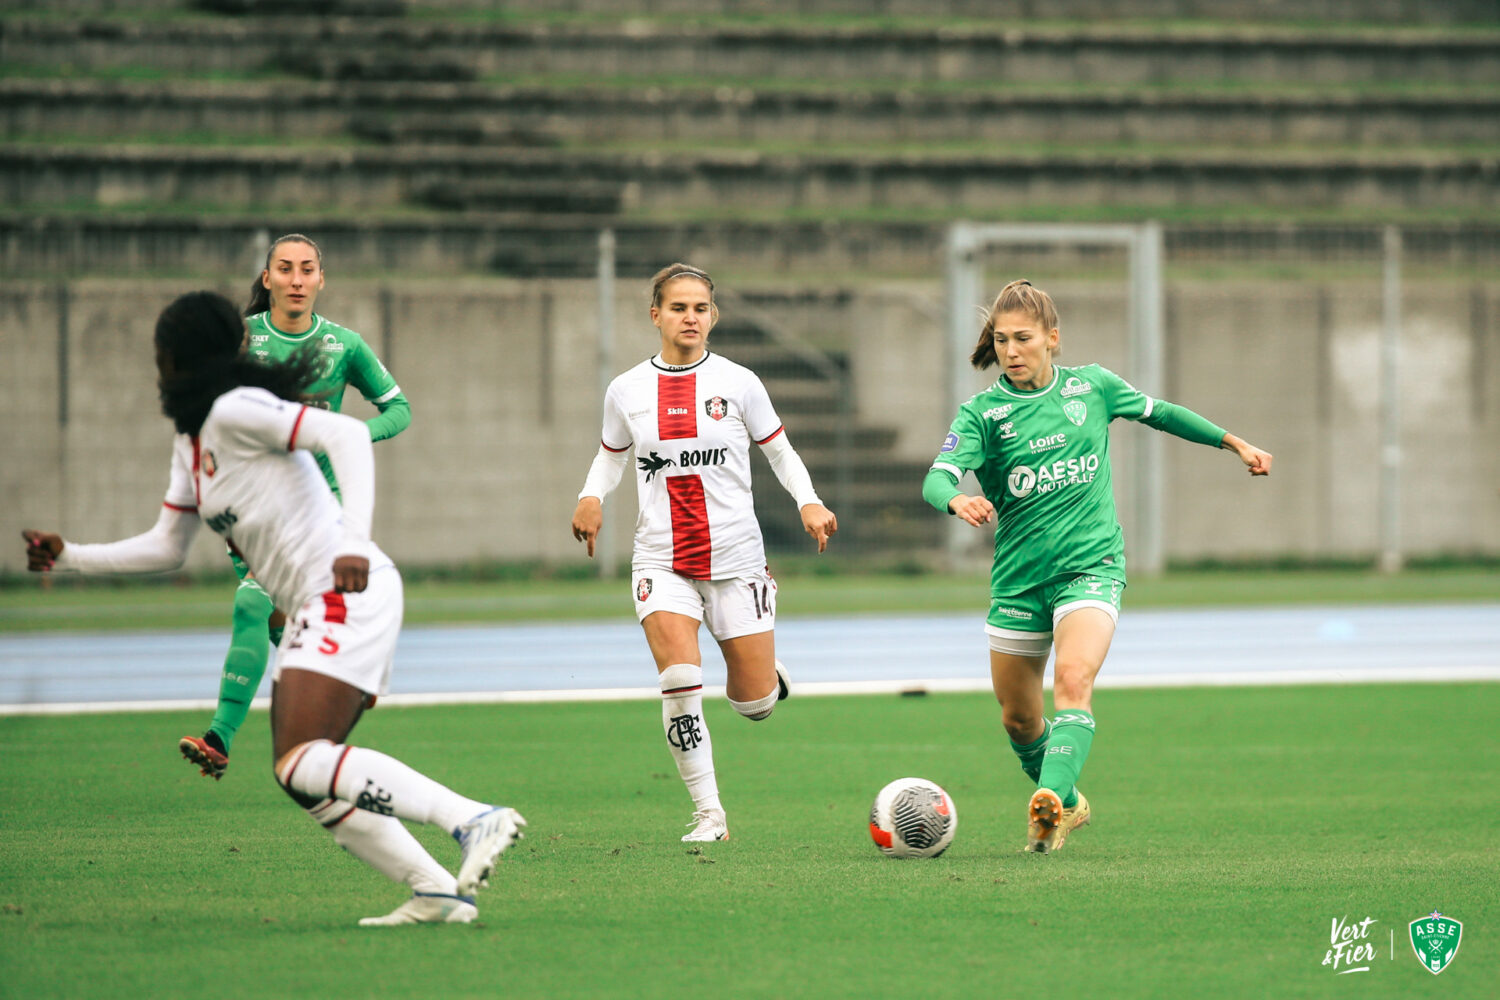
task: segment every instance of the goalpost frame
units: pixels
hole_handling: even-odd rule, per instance
[[[1164,307],[1162,227],[1154,220],[1135,225],[1033,224],[979,224],[959,221],[950,226],[947,237],[946,266],[948,312],[947,377],[948,412],[954,413],[968,397],[972,376],[968,361],[978,327],[977,315],[990,304],[982,299],[983,252],[995,246],[1044,243],[1089,244],[1125,247],[1128,261],[1128,380],[1147,395],[1160,396],[1164,379],[1163,340]],[[1129,479],[1133,523],[1127,533],[1132,574],[1149,576],[1159,574],[1164,567],[1162,517],[1162,457],[1160,435],[1147,434],[1132,443],[1136,456]],[[953,524],[947,537],[950,561],[973,536],[960,531],[962,524]]]

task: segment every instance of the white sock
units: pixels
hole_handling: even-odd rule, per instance
[[[338,799],[370,812],[435,825],[451,833],[463,822],[488,809],[486,804],[464,797],[391,757],[368,748],[336,745],[323,739],[305,745],[303,751],[288,763],[279,777],[283,785],[310,797]]]
[[[365,811],[337,799],[326,799],[306,811],[328,829],[338,844],[350,853],[394,881],[408,884],[415,892],[456,895],[456,879],[429,854],[398,819],[391,816]]]
[[[713,763],[710,737],[702,709],[702,671],[700,666],[682,663],[669,666],[659,676],[662,693],[663,722],[668,744],[677,766],[697,809],[721,809]]]

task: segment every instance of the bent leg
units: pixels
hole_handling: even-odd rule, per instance
[[[774,709],[780,695],[780,684],[776,669],[774,632],[769,630],[722,640],[718,643],[727,665],[726,695],[732,706],[741,714],[755,721],[766,719]]]

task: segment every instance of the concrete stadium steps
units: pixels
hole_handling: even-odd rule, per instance
[[[1402,25],[1488,23],[1497,19],[1492,0],[1133,0],[1126,6],[1114,0],[811,0],[631,0],[627,9],[632,16],[653,16],[822,18],[835,17],[1002,19],[1014,23],[1039,19],[1105,21],[1121,18],[1183,20],[1211,18],[1240,21],[1344,22]],[[210,9],[232,14],[267,15],[388,14],[392,16],[458,16],[492,8],[481,0],[8,0],[7,7],[17,11],[66,11],[79,14]],[[506,0],[505,9],[510,16],[575,14],[619,17],[624,6],[619,0]]]
[[[95,73],[158,67],[173,75],[276,72],[344,79],[456,79],[552,73],[595,77],[668,73],[686,79],[815,79],[859,84],[874,80],[1139,85],[1171,80],[1341,86],[1407,80],[1430,85],[1492,85],[1500,82],[1500,34],[1488,31],[1337,28],[1316,31],[1252,26],[1159,29],[1102,25],[1081,28],[1025,27],[945,28],[708,26],[686,31],[670,21],[593,25],[492,25],[379,18],[300,21],[295,32],[277,18],[164,21],[14,19],[0,21],[0,61],[14,69],[70,67]]]
[[[10,275],[143,273],[190,267],[200,274],[251,273],[264,251],[263,241],[288,230],[313,232],[329,253],[331,265],[344,273],[373,273],[391,270],[423,274],[498,273],[519,276],[588,276],[595,272],[599,229],[609,225],[617,235],[617,270],[624,276],[648,277],[667,260],[687,258],[711,266],[761,273],[846,274],[861,273],[933,274],[940,267],[943,225],[929,222],[875,223],[803,222],[788,223],[692,222],[525,216],[472,212],[459,214],[409,213],[394,218],[331,216],[315,211],[264,211],[241,215],[173,212],[51,215],[36,211],[0,213],[0,269]]]
[[[49,206],[211,205],[227,211],[262,206],[269,212],[321,210],[378,211],[423,203],[437,185],[470,191],[475,209],[510,188],[571,185],[588,190],[616,188],[624,213],[647,215],[696,212],[710,215],[879,211],[981,213],[1049,204],[1149,210],[1212,205],[1251,205],[1280,209],[1489,210],[1500,204],[1499,163],[1494,156],[1415,151],[1332,154],[1251,151],[1122,155],[1089,153],[961,155],[769,155],[739,151],[668,154],[597,153],[433,147],[340,150],[140,147],[94,148],[27,144],[0,146],[0,187],[7,204],[44,212]]]
[[[330,216],[315,212],[200,215],[119,213],[51,214],[0,210],[0,271],[11,276],[102,275],[174,272],[207,275],[254,273],[269,238],[288,230],[314,233],[329,254],[331,267],[343,274],[399,272],[422,275],[494,273],[523,277],[588,277],[595,272],[599,229],[608,225],[616,233],[618,274],[627,278],[647,278],[668,260],[688,259],[713,269],[755,274],[796,274],[813,283],[867,276],[931,277],[941,273],[946,222],[788,222],[702,221],[675,223],[619,219],[416,213],[397,218]],[[1284,262],[1379,261],[1381,252],[1380,228],[1366,225],[1217,222],[1164,225],[1166,251],[1177,264],[1280,261]],[[1466,222],[1422,222],[1402,225],[1404,252],[1412,262],[1500,267],[1500,224]],[[1036,265],[1054,269],[1090,264],[1082,250],[1042,245],[1024,249]]]
[[[1108,93],[921,93],[891,89],[844,93],[736,88],[511,87],[478,84],[59,80],[17,78],[0,81],[0,125],[6,138],[79,135],[102,141],[189,133],[226,139],[292,135],[300,140],[361,138],[376,142],[535,147],[657,141],[905,144],[948,141],[986,141],[998,143],[1266,145],[1271,144],[1418,146],[1432,144],[1500,142],[1500,94],[1461,96],[1249,93],[1197,94],[1118,90]]]

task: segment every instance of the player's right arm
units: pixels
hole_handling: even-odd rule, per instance
[[[84,544],[68,542],[56,533],[26,529],[21,533],[27,544],[28,571],[39,572],[56,569],[98,574],[135,574],[177,570],[184,564],[200,523],[192,477],[192,446],[188,439],[181,437],[175,443],[169,485],[157,523],[146,533],[110,543]]]
[[[602,503],[604,498],[617,487],[623,477],[628,457],[627,452],[633,442],[629,426],[617,396],[618,384],[618,379],[608,389],[604,403],[604,414],[600,448],[592,462],[570,524],[575,539],[586,544],[588,557],[594,556],[597,537],[602,527]],[[610,442],[625,442],[617,446]]]
[[[964,473],[980,467],[985,458],[983,429],[975,414],[967,405],[960,409],[938,454],[923,481],[923,498],[936,509],[952,514],[977,527],[994,520],[994,507],[984,495],[966,495],[958,488]]]

